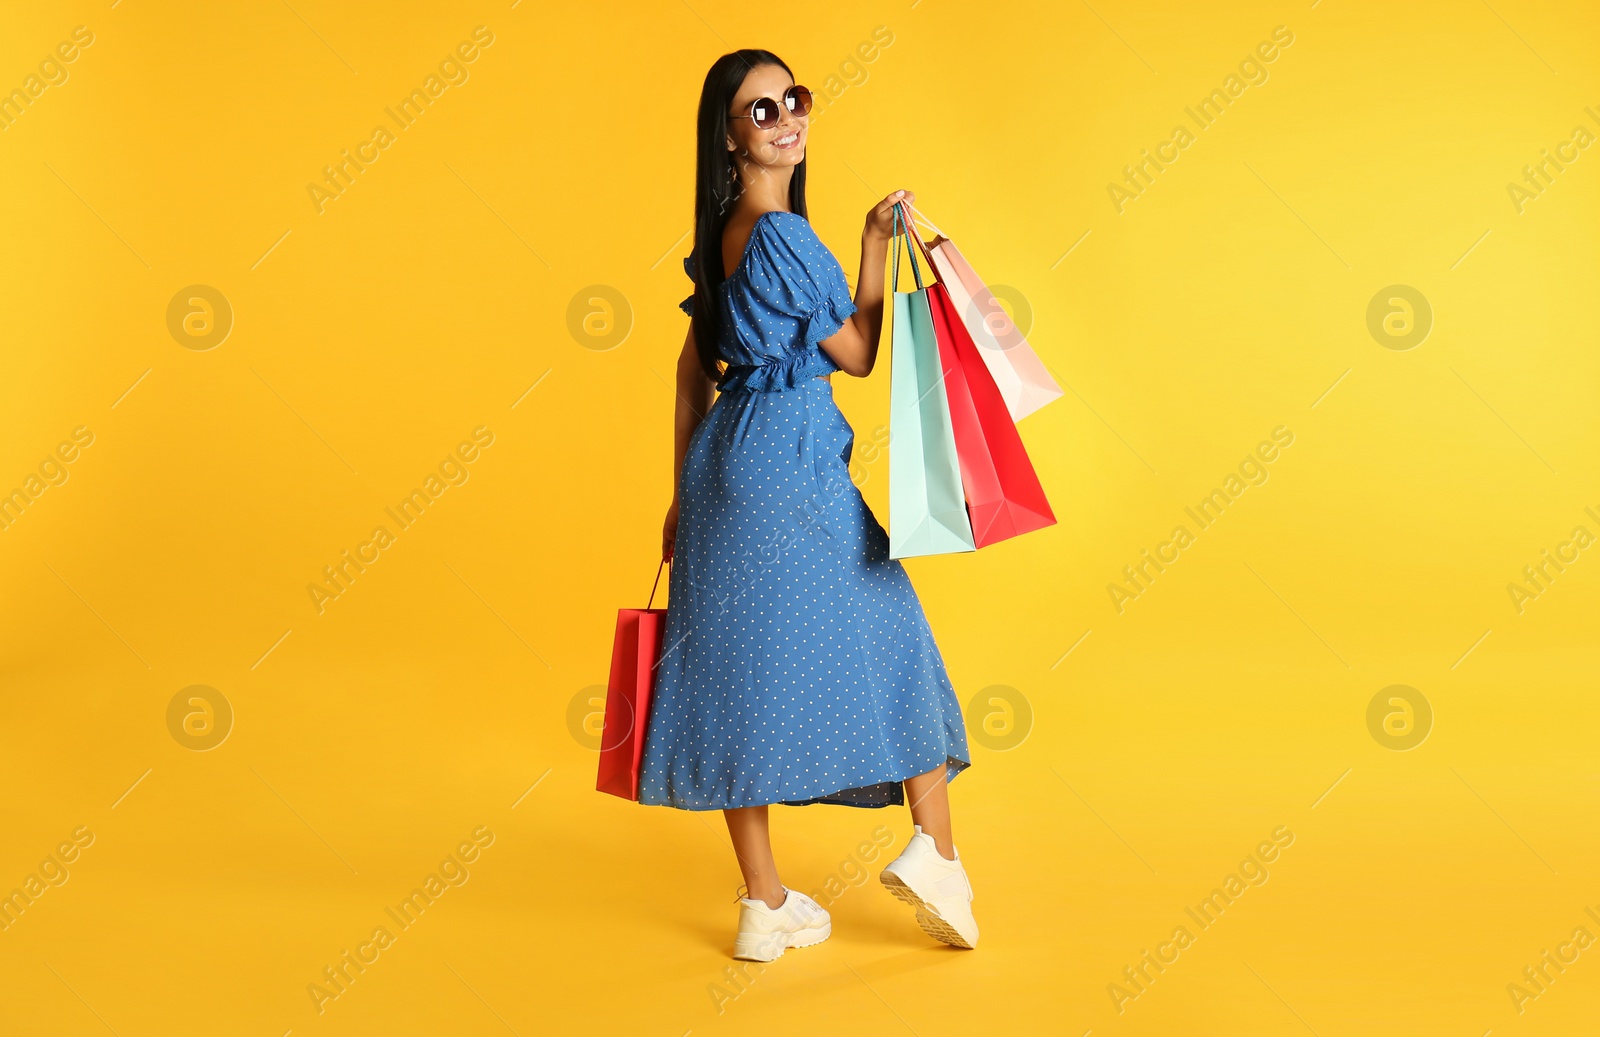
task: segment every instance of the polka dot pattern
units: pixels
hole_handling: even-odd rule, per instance
[[[904,804],[903,779],[944,766],[947,782],[972,765],[959,703],[916,593],[900,562],[889,558],[887,535],[848,476],[854,435],[821,375],[839,369],[816,344],[835,333],[856,309],[839,264],[800,215],[776,210],[758,217],[742,260],[718,291],[724,326],[719,352],[729,364],[717,399],[688,442],[679,488],[680,511],[663,644],[644,741],[639,803],[694,810],[827,803],[870,808]]]

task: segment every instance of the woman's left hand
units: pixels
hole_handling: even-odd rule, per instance
[[[901,190],[892,193],[867,213],[864,236],[885,240],[893,235],[893,208],[896,202],[904,201],[908,204],[914,203],[915,195],[911,191]]]

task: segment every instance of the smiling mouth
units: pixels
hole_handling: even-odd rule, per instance
[[[778,138],[773,141],[774,145],[781,149],[786,149],[791,148],[797,145],[799,140],[799,135],[797,131],[785,137]]]

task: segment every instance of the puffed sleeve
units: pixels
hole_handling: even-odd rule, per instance
[[[803,320],[804,344],[810,346],[834,335],[857,310],[841,266],[816,234],[808,220],[795,212],[773,211],[755,229],[755,240],[751,243],[747,271],[751,285],[771,308]]]
[[[691,292],[690,296],[680,303],[680,308],[692,318],[694,313],[695,294]],[[692,254],[684,258],[683,263],[685,272],[693,282],[694,276],[694,258]]]

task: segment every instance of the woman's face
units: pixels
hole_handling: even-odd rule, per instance
[[[780,65],[758,65],[748,73],[733,100],[728,115],[733,116],[749,116],[752,103],[764,97],[776,103],[780,114],[780,122],[772,128],[762,129],[750,118],[729,118],[727,146],[742,160],[740,165],[753,164],[763,170],[796,166],[805,156],[808,118],[789,111],[783,99],[784,92],[795,83],[792,78]]]

